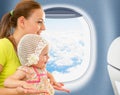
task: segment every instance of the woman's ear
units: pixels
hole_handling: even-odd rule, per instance
[[[18,18],[18,22],[17,23],[19,27],[24,28],[25,20],[24,16],[22,16]]]

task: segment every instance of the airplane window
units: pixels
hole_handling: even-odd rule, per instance
[[[45,23],[46,27],[46,31],[44,32],[42,32],[42,37],[43,36],[49,41],[50,45],[50,50],[49,54],[50,58],[48,63],[47,64],[47,70],[51,72],[54,76],[57,81],[64,82],[72,81],[82,77],[86,72],[89,66],[90,62],[90,58],[91,40],[91,32],[88,24],[82,15],[74,11],[67,8],[60,7],[56,7],[54,8],[53,8],[45,10],[46,14],[46,19]]]

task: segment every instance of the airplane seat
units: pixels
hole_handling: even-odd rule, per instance
[[[115,95],[120,95],[120,37],[119,37],[114,40],[113,41],[110,46],[108,52],[107,59],[108,63],[108,67],[107,67],[110,78],[112,85]]]

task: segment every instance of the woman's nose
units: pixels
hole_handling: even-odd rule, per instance
[[[40,35],[42,31],[44,31],[46,29],[44,24],[42,24],[40,28],[40,29],[37,34]]]
[[[45,30],[46,28],[44,23],[42,23],[41,28],[41,30]]]

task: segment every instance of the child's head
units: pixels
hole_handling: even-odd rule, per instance
[[[48,45],[47,41],[38,35],[34,34],[26,34],[26,35],[22,37],[18,45],[17,51],[19,59],[20,59],[21,64],[26,66],[37,65],[39,63],[44,61],[44,65],[46,62],[48,58],[48,54],[47,56],[48,52]],[[45,59],[42,57],[46,57],[47,58],[46,60],[42,60]]]

